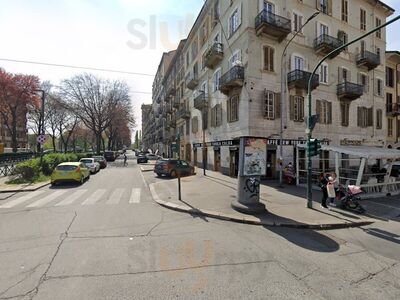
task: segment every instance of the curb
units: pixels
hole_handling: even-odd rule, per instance
[[[275,227],[293,228],[300,229],[306,229],[325,230],[358,227],[369,225],[375,222],[372,220],[356,222],[337,223],[327,224],[309,224],[301,223],[297,224],[289,223],[284,223],[268,222],[257,220],[249,220],[244,217],[242,218],[223,213],[212,211],[191,208],[184,206],[165,201],[160,199],[157,194],[154,187],[155,183],[149,185],[150,192],[153,200],[161,206],[179,212],[187,213],[193,215],[204,216],[216,219],[238,223],[262,226]]]
[[[1,190],[0,193],[0,194],[3,193],[12,193],[27,192],[31,192],[36,191],[46,186],[50,185],[50,182],[47,183],[42,185],[41,185],[35,188],[18,189],[10,190],[4,190],[6,191]]]

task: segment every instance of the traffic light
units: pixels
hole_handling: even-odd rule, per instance
[[[319,155],[319,154],[321,150],[321,142],[317,139],[310,139],[307,143],[307,152],[310,157]]]

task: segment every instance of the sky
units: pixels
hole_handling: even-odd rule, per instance
[[[140,107],[142,103],[151,103],[151,95],[153,76],[145,76],[155,74],[163,52],[175,49],[179,41],[187,36],[203,3],[203,0],[51,0],[0,0],[0,59],[6,59],[43,62],[49,63],[117,70],[138,73],[142,75],[124,74],[18,63],[0,60],[0,66],[9,72],[37,75],[42,81],[49,80],[56,86],[63,80],[83,72],[90,72],[103,78],[125,80],[131,89],[131,95],[139,130],[141,122]],[[388,27],[387,50],[400,50],[400,41],[398,33],[400,26],[400,21]],[[384,2],[396,10],[395,16],[400,12],[400,0],[385,0]]]

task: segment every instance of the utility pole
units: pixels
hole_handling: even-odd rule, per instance
[[[41,92],[41,105],[40,118],[38,131],[40,137],[40,135],[44,136],[45,134],[45,91],[41,89],[38,89],[37,92]],[[40,165],[42,168],[43,164],[43,144],[38,142],[38,149],[40,152]]]
[[[312,99],[311,90],[312,80],[317,71],[324,61],[326,60],[334,54],[353,44],[379,30],[383,28],[400,19],[400,16],[397,16],[384,24],[377,27],[364,34],[353,40],[337,48],[329,53],[321,60],[319,62],[314,69],[308,81],[308,114],[307,131],[306,129],[307,137],[307,145],[311,145],[310,144],[312,137],[313,126],[312,118],[313,120],[312,111]],[[312,209],[312,164],[311,155],[307,155],[307,207]]]
[[[204,107],[202,111],[202,116],[203,134],[203,144],[202,151],[203,169],[203,175],[206,176],[206,170],[207,164],[206,160],[207,154],[207,148],[205,140],[206,122],[207,122],[206,117],[206,108]]]

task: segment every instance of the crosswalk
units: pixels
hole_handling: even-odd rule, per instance
[[[43,190],[29,193],[3,203],[0,202],[0,209],[14,208],[27,207],[25,208],[56,207],[64,207],[70,205],[81,205],[87,207],[104,204],[109,205],[116,205],[124,203],[129,204],[139,204],[141,201],[141,188],[135,188],[131,189],[123,188],[117,188],[113,190],[103,189],[98,189],[93,191],[86,189],[80,189],[71,191],[67,189],[63,190],[58,190],[47,193]]]

